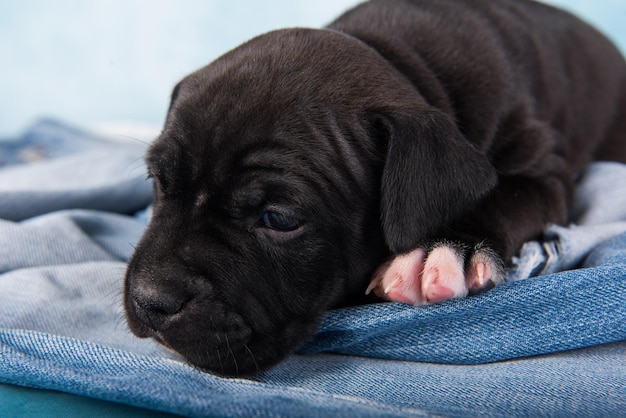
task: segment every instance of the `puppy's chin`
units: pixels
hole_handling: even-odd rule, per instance
[[[248,376],[257,374],[274,366],[286,357],[298,346],[302,335],[311,335],[314,331],[316,324],[298,324],[298,332],[293,331],[295,340],[289,341],[281,340],[268,336],[261,336],[247,340],[242,340],[228,333],[218,333],[199,336],[200,340],[178,340],[171,335],[163,335],[167,339],[156,338],[156,340],[168,348],[174,351],[192,365],[205,371],[224,376]],[[218,341],[214,341],[217,337]]]

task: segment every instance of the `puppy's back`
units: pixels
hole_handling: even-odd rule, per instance
[[[466,137],[484,151],[491,149],[496,138],[498,127],[517,118],[527,118],[530,111],[533,117],[549,125],[559,134],[557,140],[572,169],[579,169],[589,162],[590,157],[626,162],[626,65],[622,55],[608,39],[592,27],[569,13],[540,3],[525,0],[372,0],[344,14],[329,27],[352,35],[374,48],[410,80],[429,103],[453,114]]]

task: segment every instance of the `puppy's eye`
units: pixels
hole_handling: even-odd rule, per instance
[[[284,232],[288,232],[293,231],[297,229],[301,226],[301,220],[275,212],[271,211],[265,211],[262,216],[262,222],[265,227],[278,231]]]

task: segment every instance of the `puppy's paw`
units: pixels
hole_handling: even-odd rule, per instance
[[[368,294],[373,291],[375,295],[384,300],[403,302],[417,306],[431,304],[482,292],[487,290],[502,282],[504,275],[503,263],[495,252],[481,245],[476,246],[470,250],[462,244],[445,242],[436,244],[428,251],[422,247],[405,254],[397,256],[380,267],[374,274],[366,292]]]

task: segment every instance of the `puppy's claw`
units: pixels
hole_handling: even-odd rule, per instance
[[[486,267],[484,263],[482,262],[478,262],[475,267],[476,273],[476,279],[475,283],[480,287],[482,287],[485,283],[485,271]]]
[[[469,262],[466,274],[466,284],[470,294],[478,294],[490,289],[499,284],[503,281],[504,273],[504,268],[496,254],[490,251],[482,249],[475,253]]]
[[[371,281],[365,292],[365,295],[369,295],[372,291],[373,290],[379,286],[380,286],[382,279],[383,278],[376,278]]]
[[[402,282],[402,277],[398,274],[396,274],[392,280],[386,287],[384,290],[384,294],[389,294],[393,289],[401,286]]]

